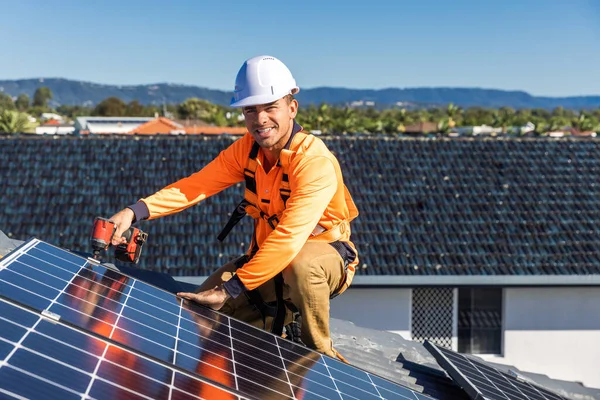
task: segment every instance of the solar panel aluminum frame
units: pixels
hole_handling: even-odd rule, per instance
[[[0,258],[0,271],[7,267],[11,260],[25,253],[30,248],[35,246],[39,241],[39,240],[35,238],[30,239],[25,241],[18,246],[12,250],[6,255]]]

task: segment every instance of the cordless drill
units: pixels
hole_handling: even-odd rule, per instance
[[[142,247],[146,240],[148,235],[136,227],[131,227],[121,235],[126,238],[126,242],[116,246],[115,251],[115,259],[122,261],[137,264],[141,253]],[[111,243],[112,238],[116,230],[116,226],[113,221],[105,218],[96,217],[94,223],[90,239],[93,250],[93,258],[99,260],[99,255],[102,250],[107,250]]]

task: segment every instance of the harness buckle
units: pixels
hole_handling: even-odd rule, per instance
[[[274,230],[279,222],[279,221],[276,214],[275,214],[266,219],[266,220],[270,227]]]

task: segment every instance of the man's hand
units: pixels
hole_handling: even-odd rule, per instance
[[[116,229],[111,242],[115,247],[122,243],[127,243],[127,239],[121,236],[125,231],[129,229],[135,216],[133,212],[130,208],[125,208],[117,213],[108,219],[115,223]]]
[[[228,294],[221,285],[216,287],[199,293],[181,292],[177,293],[177,297],[178,296],[188,300],[193,301],[198,303],[209,307],[214,310],[220,310],[223,306],[230,296]]]

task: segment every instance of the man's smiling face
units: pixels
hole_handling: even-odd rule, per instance
[[[247,106],[243,108],[246,127],[256,141],[262,148],[273,152],[280,150],[285,146],[291,134],[293,127],[293,120],[296,116],[298,108],[298,102],[290,96],[286,96],[276,101],[267,104],[252,106]]]

